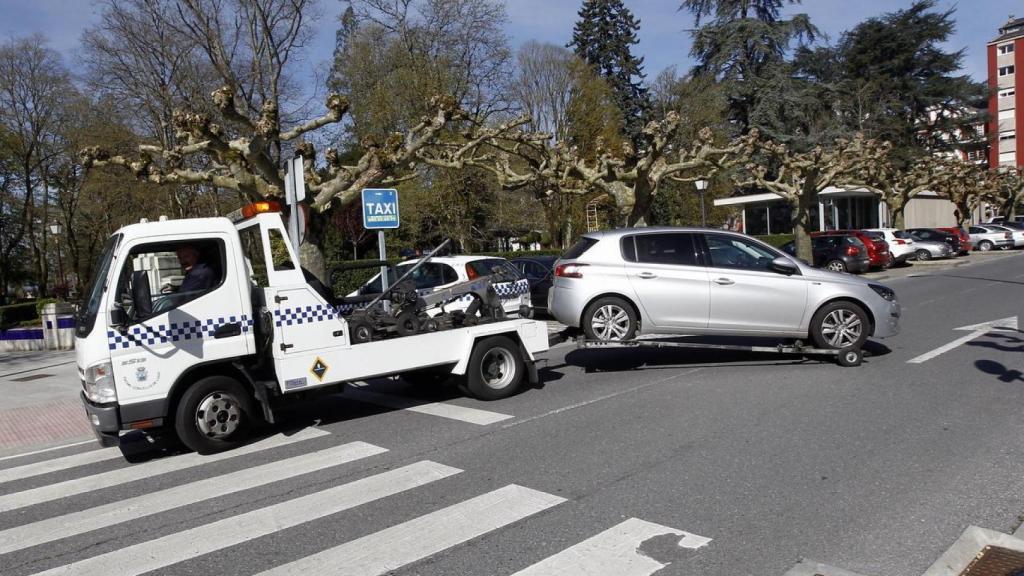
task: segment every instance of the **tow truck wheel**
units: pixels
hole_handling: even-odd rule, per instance
[[[242,385],[232,378],[224,376],[209,376],[196,382],[186,390],[178,404],[175,417],[175,429],[182,442],[189,448],[201,454],[214,453],[235,447],[244,440],[248,433],[254,412],[251,398]]]
[[[496,400],[510,396],[517,391],[524,379],[526,366],[517,343],[506,336],[492,336],[478,342],[474,348],[467,367],[464,390],[468,394],[480,400]]]
[[[838,352],[837,360],[839,365],[845,367],[855,367],[861,365],[863,358],[863,353],[859,348],[853,347],[849,347],[843,349]]]

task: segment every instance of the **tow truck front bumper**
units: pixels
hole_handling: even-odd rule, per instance
[[[91,402],[86,396],[84,392],[80,392],[80,397],[93,430],[100,444],[105,447],[117,446],[119,442],[119,434],[120,426],[118,408],[117,404],[102,405]]]

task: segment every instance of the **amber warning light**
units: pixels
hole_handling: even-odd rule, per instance
[[[259,201],[245,205],[231,213],[227,216],[235,223],[241,220],[248,219],[262,213],[266,213],[281,212],[280,204],[274,201]]]

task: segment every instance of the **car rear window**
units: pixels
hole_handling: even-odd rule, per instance
[[[567,260],[577,259],[598,242],[596,239],[585,237],[583,237],[578,241],[563,254],[561,258]]]
[[[513,278],[523,278],[523,273],[505,259],[497,258],[489,258],[468,262],[467,267],[472,269],[478,276],[488,276],[494,274],[496,269],[500,269],[507,275]]]
[[[870,238],[874,240],[885,240],[884,233],[875,231],[867,231],[863,233]]]
[[[697,265],[693,235],[686,233],[653,233],[651,234],[642,234],[634,236],[637,262],[646,263],[680,265],[687,265],[692,266]]]
[[[912,236],[906,232],[901,230],[898,230],[893,232],[894,236],[899,239],[905,239],[903,240],[912,239]]]

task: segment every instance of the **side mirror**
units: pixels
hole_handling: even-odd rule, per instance
[[[797,273],[798,269],[797,265],[787,258],[779,256],[773,260],[770,265],[771,270],[777,273],[783,274],[788,276]]]
[[[148,276],[145,271],[134,271],[131,276],[132,298],[134,314],[137,319],[149,318],[152,314],[152,299]]]
[[[115,329],[122,333],[123,333],[127,327],[129,320],[127,312],[119,306],[118,306],[109,311],[109,321],[110,327]]]

